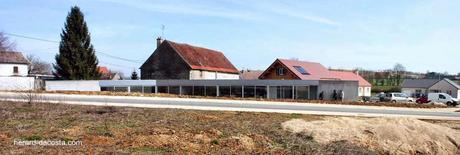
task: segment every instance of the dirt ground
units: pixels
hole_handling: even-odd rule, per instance
[[[337,141],[346,140],[354,144],[368,148],[384,154],[460,154],[460,132],[450,127],[458,126],[458,124],[445,122],[435,124],[411,118],[360,118],[342,117],[340,118],[333,118],[316,121],[305,121],[302,119],[293,119],[286,122],[282,123],[283,129],[296,133],[302,133],[310,135],[320,143],[329,143],[333,141]]]
[[[307,115],[243,112],[202,111],[173,109],[159,109],[89,106],[37,103],[33,104],[1,102],[0,111],[0,148],[0,154],[16,154],[20,153],[35,154],[88,153],[105,154],[115,153],[148,154],[182,154],[186,153],[195,154],[252,154],[256,153],[271,154],[382,154],[374,148],[357,145],[346,140],[337,140],[325,142],[309,134],[302,132],[293,133],[282,128],[282,123],[294,119],[301,119],[307,122],[333,119],[337,117]],[[82,145],[72,146],[23,146],[13,145],[15,140],[47,140],[82,141]],[[453,121],[429,121],[429,122],[452,128],[458,131],[460,127],[460,123]]]

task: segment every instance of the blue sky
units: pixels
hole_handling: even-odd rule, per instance
[[[161,34],[161,25],[165,25],[164,37],[169,40],[205,47],[221,51],[240,69],[264,69],[277,58],[296,58],[303,60],[319,62],[328,67],[350,69],[357,67],[376,70],[392,68],[395,63],[401,63],[409,70],[422,72],[431,71],[455,73],[460,72],[460,27],[460,1],[456,0],[382,0],[378,1],[366,0],[281,0],[212,0],[208,1],[172,0],[157,1],[153,0],[84,0],[80,1],[60,0],[2,0],[0,7],[0,31],[59,41],[65,18],[71,6],[78,5],[83,11],[91,33],[93,44],[98,51],[141,62],[133,63],[97,54],[101,64],[112,69],[122,71],[127,75],[141,64],[156,49],[155,38]],[[58,51],[58,44],[15,37],[10,38],[16,42],[18,50],[28,54],[34,54],[47,61],[54,62],[54,56]]]

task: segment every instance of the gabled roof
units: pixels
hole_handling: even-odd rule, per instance
[[[402,83],[402,87],[405,88],[423,88],[427,89],[429,88],[441,80],[437,79],[407,79]]]
[[[352,72],[342,71],[331,71],[319,63],[313,62],[293,60],[282,59],[278,59],[268,68],[272,68],[271,67],[278,62],[279,62],[298,77],[301,80],[326,80],[328,79],[335,80],[358,81],[358,85],[360,86],[364,86],[371,87],[372,85],[363,78],[360,76]],[[269,69],[267,69],[261,76],[266,73]],[[300,68],[303,70],[299,70],[295,68]],[[306,73],[302,75],[301,71]]]
[[[5,63],[22,64],[29,64],[29,61],[23,56],[21,52],[4,51],[0,51],[0,63]]]
[[[372,85],[367,81],[359,75],[355,73],[347,71],[330,71],[331,75],[334,77],[338,78],[342,80],[347,80],[358,81],[358,85],[361,86],[367,87],[371,87]]]
[[[446,80],[446,82],[447,82],[458,89],[460,89],[460,85],[459,85],[455,82],[449,79],[445,78],[444,80]]]
[[[282,59],[278,59],[276,60],[280,62],[297,76],[299,79],[304,80],[312,80],[329,79],[334,78],[329,75],[329,70],[319,63],[303,61],[293,60]],[[299,66],[303,68],[308,74],[309,75],[305,75],[301,73],[294,68],[294,66]]]
[[[170,45],[183,59],[187,63],[191,69],[202,70],[222,72],[231,73],[239,73],[237,69],[233,65],[224,55],[222,52],[217,51],[205,48],[194,46],[186,44],[173,42],[166,39],[162,44],[166,43]]]

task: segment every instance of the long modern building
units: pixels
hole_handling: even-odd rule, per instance
[[[344,100],[356,100],[358,96],[358,81],[330,80],[102,80],[100,81],[46,81],[46,91],[106,91],[129,92],[152,93],[164,93],[181,95],[200,96],[223,97],[254,98],[287,99],[318,99],[319,92],[331,92],[334,90],[340,90],[345,92]],[[332,94],[324,94],[324,99],[332,99]]]

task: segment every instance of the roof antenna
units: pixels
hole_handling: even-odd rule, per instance
[[[165,26],[163,23],[161,27],[162,33],[161,38],[164,38],[164,34]]]

